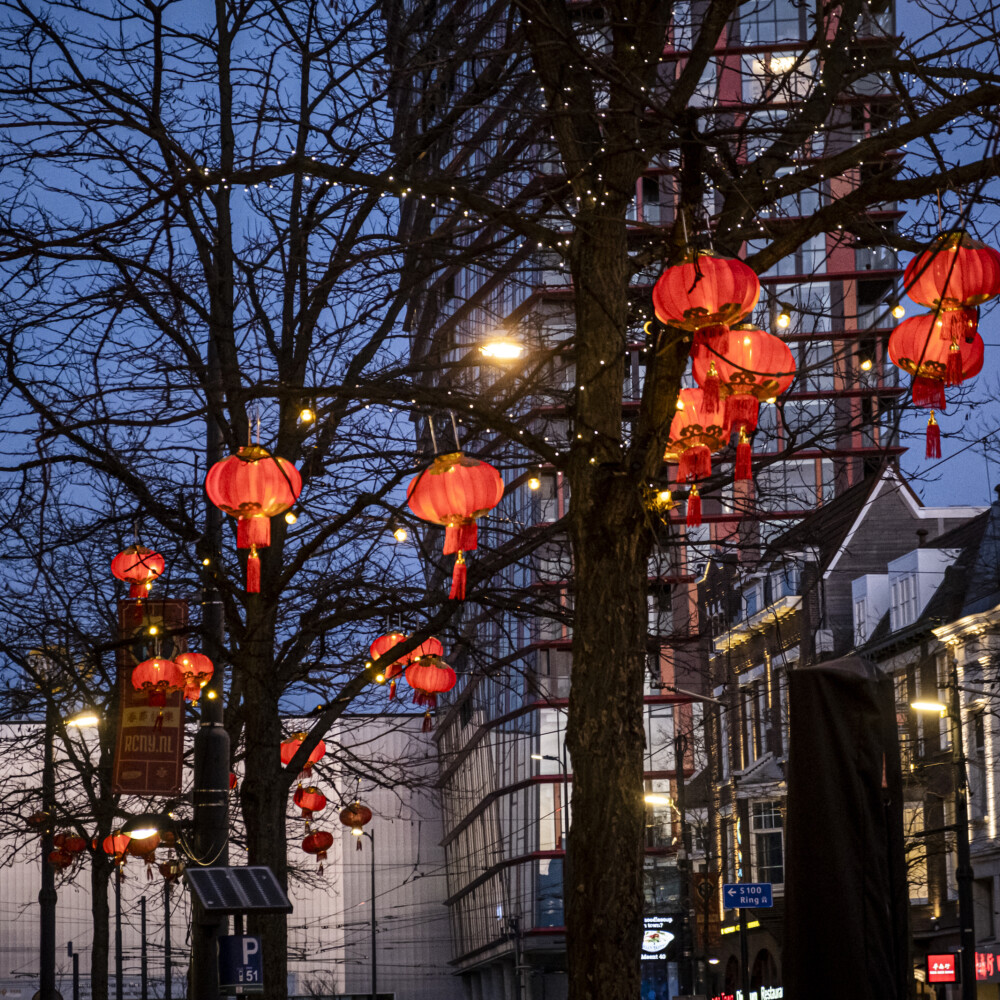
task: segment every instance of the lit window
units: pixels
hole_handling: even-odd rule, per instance
[[[779,884],[783,883],[783,819],[781,811],[781,803],[777,800],[752,803],[752,819],[754,858],[754,876],[756,881],[775,883]]]

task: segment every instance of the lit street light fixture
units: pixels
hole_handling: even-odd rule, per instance
[[[488,359],[500,361],[516,360],[522,356],[524,350],[523,345],[507,337],[496,337],[482,343],[479,348],[481,354]]]
[[[944,703],[932,701],[917,701],[910,703],[913,710],[933,712],[950,719],[952,760],[956,766],[957,780],[955,791],[955,822],[957,863],[956,872],[960,942],[959,962],[961,985],[961,1000],[975,1000],[977,991],[975,965],[975,941],[972,885],[973,879],[969,834],[968,799],[968,779],[961,724],[961,697],[957,677],[957,667],[953,657],[951,665],[951,677],[949,685],[950,707]]]

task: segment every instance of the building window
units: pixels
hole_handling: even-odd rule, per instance
[[[752,803],[752,816],[755,880],[779,884],[783,883],[783,820],[779,800]]]
[[[904,576],[897,577],[891,581],[891,597],[890,622],[892,630],[897,630],[910,624],[916,620],[918,607],[916,574],[911,573]]]

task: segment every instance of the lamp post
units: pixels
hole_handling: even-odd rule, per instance
[[[48,859],[54,849],[53,828],[55,805],[55,784],[54,741],[58,716],[51,700],[47,700],[45,714],[42,783],[42,812],[44,816],[41,838],[41,885],[38,897],[40,906],[39,1000],[56,1000],[57,994],[55,980],[56,967],[55,956],[55,933],[57,893],[55,887],[55,873]],[[93,727],[100,723],[99,717],[93,713],[86,713],[64,721],[66,726],[77,728]]]
[[[371,841],[370,874],[371,878],[371,1000],[377,1000],[377,962],[376,939],[376,892],[375,869],[375,847],[373,831],[365,831],[359,826],[354,826],[352,830],[352,835],[359,838],[366,837]]]
[[[960,943],[961,1000],[976,1000],[974,909],[972,889],[973,875],[969,835],[967,766],[962,731],[960,690],[957,677],[957,664],[952,654],[949,688],[949,704],[919,701],[910,704],[916,711],[935,711],[951,720],[952,761],[956,766],[955,811],[956,853],[957,859],[956,873]]]

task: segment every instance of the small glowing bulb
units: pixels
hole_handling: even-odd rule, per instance
[[[296,523],[298,518],[294,511],[289,510],[285,513],[284,518],[285,522],[290,525]]]
[[[776,396],[771,396],[773,397],[768,397],[765,399],[765,403],[773,405],[776,401]]]
[[[531,476],[528,480],[527,484],[530,490],[534,491],[539,489],[541,485],[541,482],[540,478],[536,476]]]
[[[202,565],[205,566],[209,566],[211,561],[209,557],[206,557],[202,559]]]
[[[676,402],[676,408],[678,411],[682,411],[686,408],[684,402],[682,399],[678,398]]]
[[[148,630],[148,634],[153,635],[157,635],[159,630],[157,626],[150,626]]]
[[[397,543],[404,543],[408,537],[408,533],[405,527],[399,526],[393,532],[393,536]]]
[[[905,308],[902,304],[897,303],[893,307],[891,311],[892,316],[897,319],[902,319],[905,315]]]
[[[359,838],[364,835],[363,829],[359,827],[352,827],[352,836]]]
[[[750,337],[749,336],[745,336],[743,340],[743,346],[747,346],[747,347],[751,346],[752,341]]]
[[[299,419],[304,423],[311,423],[316,419],[314,410],[307,406],[302,409],[299,414]]]
[[[867,358],[862,361],[860,366],[861,370],[867,372],[871,370],[873,366],[872,360]]]
[[[375,682],[382,685],[385,681],[385,677],[383,673],[378,673],[375,677]]]
[[[666,504],[670,502],[672,497],[670,490],[663,489],[657,493],[657,501],[662,504]]]
[[[783,310],[777,317],[777,326],[782,329],[787,328],[790,324],[791,318],[788,312]]]

